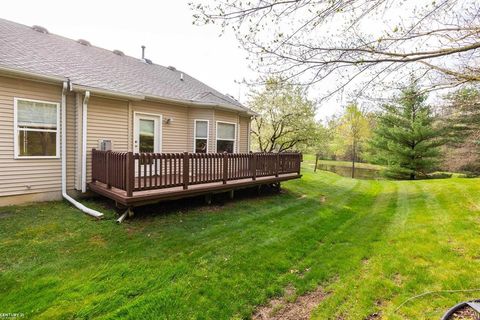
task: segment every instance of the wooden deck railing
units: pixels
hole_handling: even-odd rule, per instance
[[[125,190],[128,196],[132,196],[134,191],[157,189],[182,186],[185,190],[190,185],[218,182],[226,183],[231,180],[248,179],[256,180],[257,177],[274,176],[290,173],[300,173],[300,164],[302,160],[302,153],[210,153],[206,154],[198,153],[143,153],[100,151],[92,149],[92,181],[98,181],[106,184],[108,188],[112,187]]]

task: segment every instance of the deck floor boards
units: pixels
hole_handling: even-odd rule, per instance
[[[89,183],[89,188],[93,191],[126,206],[133,206],[165,200],[172,200],[205,194],[224,192],[232,190],[280,182],[302,177],[297,173],[289,173],[287,174],[280,174],[278,177],[272,176],[257,177],[255,181],[250,178],[230,180],[225,184],[222,181],[209,183],[202,183],[189,185],[187,189],[183,189],[183,186],[170,187],[158,189],[154,189],[134,191],[132,197],[128,197],[126,191],[112,187],[107,189],[107,185],[98,181]],[[137,187],[139,182],[137,180],[134,185]]]

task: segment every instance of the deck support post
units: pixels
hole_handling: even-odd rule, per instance
[[[127,217],[131,218],[134,215],[132,210],[131,207],[128,207],[126,211],[115,221],[119,224],[121,224]]]
[[[188,152],[184,152],[183,157],[183,189],[186,190],[188,189],[189,175],[189,154]]]
[[[212,195],[210,194],[206,194],[205,197],[205,203],[208,205],[210,205],[212,201]]]
[[[281,184],[280,182],[276,182],[271,185],[274,191],[278,193],[281,191]]]
[[[133,196],[133,192],[135,181],[135,169],[134,167],[135,163],[133,155],[133,152],[127,152],[126,167],[126,189],[127,197],[131,197]]]
[[[234,190],[230,190],[229,193],[229,197],[231,200],[234,199]]]
[[[223,159],[223,184],[225,184],[227,183],[228,175],[228,156],[227,152],[224,152]]]

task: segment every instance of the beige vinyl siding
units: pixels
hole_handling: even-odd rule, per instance
[[[90,97],[88,105],[87,128],[87,182],[91,181],[91,150],[94,148],[98,148],[99,140],[102,139],[107,139],[112,140],[113,148],[116,151],[128,151],[128,102],[119,100],[107,99],[96,97]]]
[[[188,152],[194,152],[194,135],[195,137],[194,126],[195,120],[209,120],[208,141],[208,152],[214,152],[215,148],[214,141],[214,134],[215,136],[214,129],[215,125],[214,124],[214,109],[191,108],[189,109],[188,132]]]
[[[245,153],[249,152],[249,145],[248,147],[249,141],[249,130],[250,118],[248,117],[240,117],[239,139],[239,152],[241,153]]]
[[[76,142],[76,115],[75,94],[71,94],[67,95],[66,104],[67,102],[66,109],[67,109],[66,116],[67,116],[66,127],[67,134],[66,141],[66,147],[67,155],[66,160],[67,168],[66,172],[67,180],[67,190],[71,190],[74,189],[75,176]]]
[[[188,137],[189,137],[188,120],[188,108],[186,107],[153,102],[141,101],[136,101],[131,103],[133,113],[134,112],[163,115],[163,123],[161,124],[162,136],[161,152],[167,153],[182,152],[190,151]],[[132,115],[132,120],[130,133],[133,137],[133,124],[134,118]],[[165,121],[169,118],[173,119],[170,124],[166,124]]]
[[[74,167],[75,165],[74,174],[74,190],[81,190],[82,188],[81,184],[82,172],[82,101],[83,97],[80,93],[76,93],[75,96],[75,113],[74,111],[75,117],[75,140],[74,144],[75,148],[75,160]]]
[[[14,97],[46,101],[57,103],[61,103],[61,86],[21,79],[17,79],[6,77],[0,77],[0,186],[0,196],[27,194],[46,192],[59,192],[60,197],[61,185],[61,159],[14,159]]]

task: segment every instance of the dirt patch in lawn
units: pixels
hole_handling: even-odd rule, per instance
[[[475,311],[475,310],[468,306],[462,308],[454,313],[452,316],[450,316],[449,320],[461,320],[459,319],[466,320],[480,320],[480,314]]]
[[[93,245],[99,246],[101,247],[105,247],[106,245],[106,240],[102,237],[98,235],[97,235],[90,237],[89,242]]]
[[[288,298],[293,296],[295,291],[292,287],[286,288],[285,296],[281,298],[272,299],[268,304],[257,309],[252,318],[254,320],[308,320],[314,308],[325,298],[326,294],[321,287],[315,290],[298,297],[294,302],[288,302]]]
[[[381,314],[377,312],[373,313],[366,317],[365,320],[368,320],[381,319]]]

